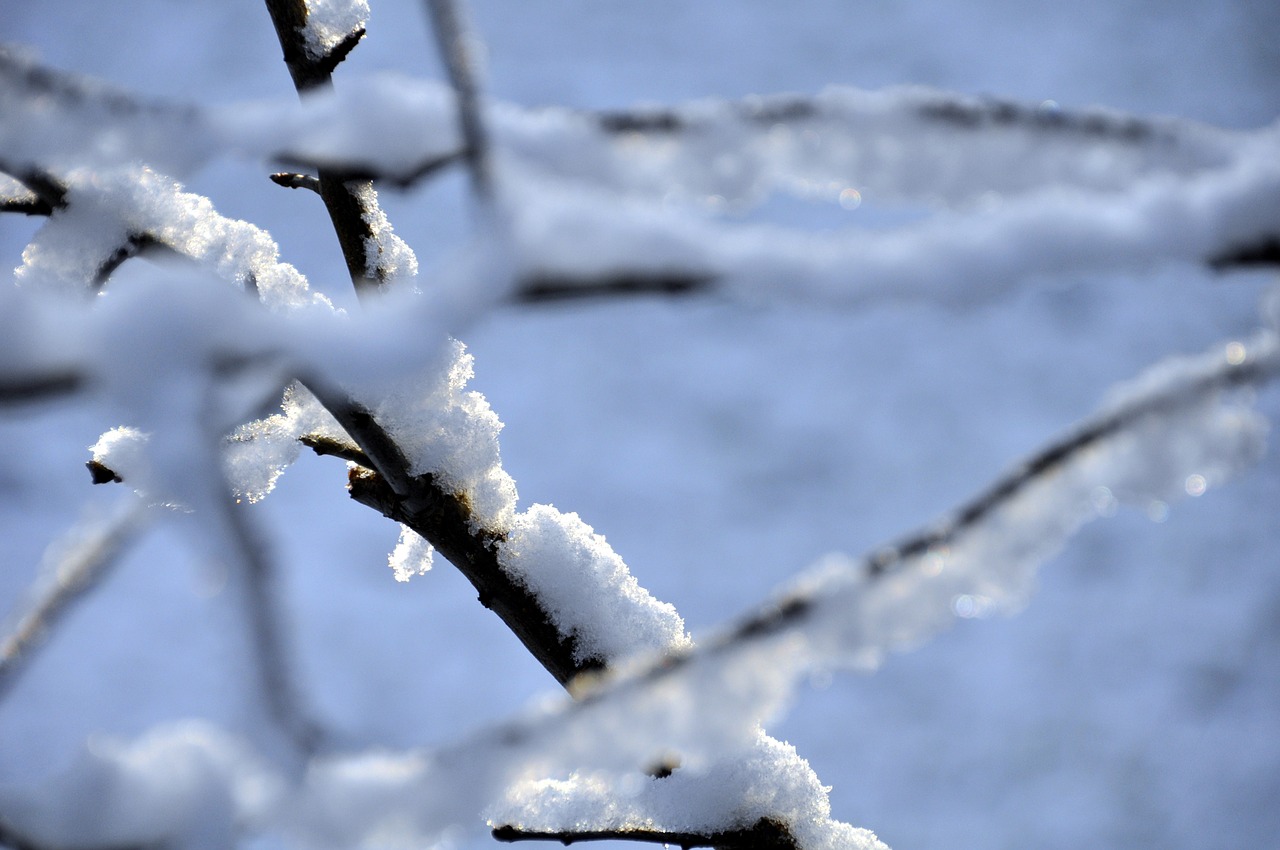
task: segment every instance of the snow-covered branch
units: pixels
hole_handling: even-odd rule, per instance
[[[357,293],[363,296],[377,291],[397,278],[412,278],[417,272],[417,259],[404,241],[395,235],[378,203],[371,180],[320,168],[316,177],[280,184],[295,188],[302,184],[317,191],[325,204]],[[369,9],[365,0],[265,0],[288,68],[299,95],[331,88],[331,74],[363,37]]]
[[[0,698],[11,688],[22,665],[29,662],[31,653],[61,615],[96,585],[102,575],[144,524],[144,510],[131,496],[127,505],[118,508],[111,516],[98,521],[85,523],[69,532],[50,549],[25,610],[18,612],[6,626],[0,645]]]

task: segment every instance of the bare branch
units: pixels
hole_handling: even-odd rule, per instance
[[[472,185],[477,197],[486,200],[492,197],[492,177],[487,133],[481,113],[476,68],[456,0],[426,0],[437,44],[456,96],[459,122],[463,136],[464,154],[472,179]]]
[[[913,109],[920,118],[959,130],[976,130],[986,127],[1021,128],[1058,136],[1073,136],[1125,144],[1170,143],[1176,141],[1177,133],[1169,124],[1102,109],[1071,110],[1049,103],[1032,105],[991,97],[975,98],[943,92],[934,92],[923,96]],[[838,115],[838,108],[816,96],[786,94],[744,99],[727,104],[741,120],[766,127]],[[610,134],[676,134],[698,129],[701,120],[676,107],[602,111],[593,114],[601,129]]]
[[[12,629],[0,642],[0,696],[12,687],[24,665],[29,663],[39,638],[44,634],[99,582],[109,568],[143,525],[144,513],[141,503],[134,502],[110,519],[98,525],[73,529],[55,546],[56,559],[45,567],[46,575],[43,587],[37,588],[29,608],[17,618]]]
[[[1208,265],[1216,271],[1225,271],[1237,268],[1260,266],[1280,266],[1280,235],[1273,234],[1265,237],[1252,244],[1237,246],[1209,258]]]
[[[634,273],[624,270],[612,276],[582,280],[542,274],[535,274],[520,280],[515,297],[518,302],[534,304],[613,297],[624,297],[649,294],[671,296],[681,296],[707,293],[716,287],[716,277],[673,269],[669,274],[647,274],[642,270]]]
[[[82,390],[86,382],[85,378],[80,372],[68,369],[34,374],[0,374],[0,406],[38,402],[70,394]]]
[[[331,160],[318,158],[287,151],[277,154],[274,158],[282,164],[325,172],[334,179],[346,182],[354,181],[377,182],[390,185],[399,189],[406,189],[448,167],[466,160],[465,150],[440,155],[432,155],[406,169],[392,170],[370,163],[363,163],[356,159]]]
[[[227,494],[221,501],[224,519],[235,547],[234,555],[245,577],[246,605],[249,615],[260,689],[272,718],[280,727],[301,756],[310,758],[324,744],[325,733],[303,708],[281,630],[284,620],[275,587],[275,570],[263,544],[257,539],[244,509]]]
[[[710,847],[716,850],[796,850],[799,846],[786,827],[774,820],[763,818],[750,827],[711,833],[679,832],[666,832],[658,830],[631,829],[588,831],[534,832],[507,825],[494,828],[491,833],[496,840],[508,843],[527,841],[557,841],[567,846],[575,843],[613,840],[672,845],[684,848]]]
[[[320,195],[321,187],[319,178],[313,175],[297,173],[279,172],[270,174],[269,178],[276,184],[286,188],[299,189],[308,189]]]

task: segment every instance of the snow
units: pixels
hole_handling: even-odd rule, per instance
[[[636,829],[705,834],[750,827],[762,818],[771,818],[790,827],[803,847],[824,850],[885,850],[873,833],[831,820],[827,792],[809,766],[790,745],[770,738],[761,731],[745,753],[716,763],[701,771],[679,770],[663,780],[641,775],[616,776],[571,774],[566,780],[539,779],[517,784],[489,813],[490,825],[511,826],[533,832]]]
[[[637,581],[603,537],[598,534],[575,513],[563,514],[550,505],[535,505],[516,516],[505,540],[500,543],[499,558],[502,565],[543,602],[561,634],[575,637],[575,657],[580,661],[590,658],[621,659],[641,653],[677,652],[692,646],[683,622],[672,605],[655,600]]]
[[[482,394],[465,388],[474,375],[474,360],[462,343],[451,339],[442,360],[425,373],[381,393],[370,403],[377,419],[409,459],[411,474],[435,474],[446,488],[465,497],[477,524],[500,533],[509,527],[514,516],[517,495],[515,482],[502,467],[498,439],[503,424]]]
[[[372,236],[366,238],[365,252],[366,256],[366,274],[369,278],[389,283],[412,280],[418,273],[417,258],[407,243],[396,234],[385,213],[378,204],[376,191],[370,185],[359,185],[354,193],[366,211],[362,217],[371,230]]]
[[[255,726],[231,706],[248,655],[217,642],[229,630],[174,579],[190,541],[140,551],[60,629],[0,710],[2,814],[80,834],[113,813],[128,821],[108,838],[179,844],[354,842],[489,846],[473,815],[516,782],[514,817],[553,823],[614,789],[617,818],[706,815],[714,793],[756,794],[767,769],[793,794],[767,801],[791,814],[807,846],[872,840],[829,816],[872,828],[894,846],[1259,846],[1275,834],[1274,640],[1274,461],[1258,454],[1274,394],[1247,387],[1153,414],[1027,491],[951,548],[909,561],[885,584],[860,583],[861,559],[838,555],[795,587],[823,604],[807,630],[719,653],[712,634],[680,674],[586,703],[517,709],[546,684],[501,629],[472,625],[473,599],[441,570],[405,587],[378,567],[392,543],[386,521],[343,501],[340,464],[297,458],[295,434],[333,430],[304,400],[257,421],[297,363],[369,394],[412,445],[417,471],[447,472],[491,524],[539,547],[580,555],[581,575],[627,590],[619,617],[586,627],[625,654],[633,601],[656,647],[684,638],[684,623],[652,599],[673,599],[699,627],[732,619],[825,550],[861,551],[975,493],[996,469],[1091,409],[1100,389],[1171,353],[1214,347],[1193,362],[1174,360],[1105,404],[1101,415],[1230,365],[1274,362],[1274,341],[1251,335],[1265,275],[1213,279],[1196,267],[1204,254],[1275,220],[1274,129],[1218,132],[1195,121],[1256,126],[1276,113],[1266,4],[1179,5],[1156,32],[1139,5],[981,4],[958,11],[915,2],[864,10],[818,1],[802,14],[666,2],[594,16],[573,3],[528,9],[478,4],[479,33],[488,39],[501,186],[529,264],[702,263],[739,302],[627,303],[541,312],[490,309],[511,276],[504,258],[454,274],[445,255],[458,240],[457,180],[379,199],[423,260],[422,293],[339,317],[299,282],[345,284],[321,219],[261,180],[261,152],[293,149],[339,159],[368,146],[376,163],[404,167],[457,147],[442,86],[346,88],[346,71],[401,69],[424,49],[421,23],[396,6],[341,70],[336,100],[278,110],[289,87],[275,51],[255,51],[248,4],[181,10],[145,1],[147,43],[95,37],[116,16],[66,0],[14,12],[13,37],[38,43],[52,62],[187,100],[212,87],[232,104],[211,118],[163,106],[103,125],[99,99],[52,96],[31,114],[5,65],[3,147],[94,166],[93,179],[72,179],[73,207],[40,226],[20,291],[0,298],[6,370],[93,366],[90,409],[38,408],[0,423],[11,446],[0,479],[11,561],[29,564],[86,495],[83,446],[120,423],[163,441],[132,460],[122,439],[105,456],[169,482],[220,461],[282,559],[306,693],[344,733],[391,747],[318,762],[274,798],[239,738]],[[1143,142],[1082,145],[1043,126],[976,125],[955,137],[918,113],[934,97],[982,113],[993,101],[947,91],[1007,92],[1029,116],[1050,96],[1070,115],[1117,123],[1165,111]],[[224,300],[201,277],[167,271],[141,291],[132,260],[92,304],[49,307],[40,289],[80,289],[131,228],[172,217],[185,222],[171,237],[221,274]],[[677,145],[654,133],[604,138],[581,114],[515,105],[624,106],[644,97],[672,104],[694,130]],[[744,122],[747,92],[816,91],[829,81],[927,83],[881,93],[839,88],[799,96],[820,108],[792,134]],[[831,666],[868,666],[953,624],[1022,606],[1036,583],[1041,592],[1020,618],[972,623],[864,678],[828,675]],[[194,19],[211,45],[158,76],[149,55]],[[139,743],[104,746],[61,787],[41,784],[97,728]],[[533,498],[571,508],[603,530],[653,595],[629,585],[619,557],[574,514],[517,506],[512,475]],[[268,321],[226,284],[249,269],[280,310]],[[228,386],[200,357],[226,351],[255,365]],[[663,785],[638,772],[672,747],[686,764]],[[153,724],[196,712],[229,729],[174,732]],[[1107,515],[1042,571],[1033,570],[1082,520]],[[15,265],[35,228],[16,223],[0,240]],[[813,763],[830,793],[785,745],[760,739],[760,719]],[[450,748],[459,731],[516,712],[516,719]],[[158,610],[194,626],[177,640],[149,617]],[[257,117],[242,105],[278,77],[277,94]],[[836,144],[841,127],[854,121],[876,145]],[[882,304],[907,294],[970,310]],[[784,263],[764,264],[761,239],[789,246]],[[137,804],[75,791],[78,776]],[[253,161],[241,172],[221,159],[229,145]],[[20,597],[19,568],[0,585],[4,599]],[[703,168],[717,144],[733,149],[721,168]],[[795,294],[796,277],[816,272],[820,287]],[[274,238],[239,227],[236,216],[269,226]],[[203,434],[199,445],[168,441],[170,431]],[[562,575],[549,590],[586,591]],[[1068,105],[1112,102],[1123,114]],[[122,148],[153,167],[119,164]]]
[[[193,721],[156,729],[137,741],[125,742],[105,737],[95,738],[81,755],[76,769],[64,780],[53,780],[44,787],[5,795],[6,812],[16,823],[34,823],[31,839],[48,846],[92,846],[103,841],[110,844],[175,843],[194,848],[220,848],[235,840],[237,823],[268,811],[278,793],[277,781],[239,740],[205,723]],[[32,821],[27,815],[32,810],[45,812],[42,818]]]
[[[897,299],[967,303],[984,300],[1022,284],[1110,271],[1145,272],[1160,263],[1196,263],[1261,237],[1264,223],[1280,216],[1277,134],[1272,130],[1240,144],[1230,164],[1191,175],[1134,176],[1129,191],[1097,193],[1058,185],[1004,197],[995,194],[985,207],[949,211],[915,223],[871,230],[854,226],[817,234],[765,225],[727,225],[681,209],[669,214],[659,206],[589,187],[554,191],[544,175],[519,176],[514,182],[515,229],[523,260],[531,270],[589,284],[618,272],[668,274],[674,269],[689,269],[696,274],[729,279],[728,291],[737,287],[751,299],[785,297],[856,306]]]
[[[389,557],[389,565],[392,569],[396,580],[400,582],[407,582],[415,575],[424,575],[432,568],[435,550],[428,542],[407,526],[401,525],[400,536],[396,546]]]
[[[306,12],[306,22],[302,29],[308,54],[315,60],[326,59],[336,47],[358,30],[363,29],[368,21],[370,10],[367,0],[305,0]]]

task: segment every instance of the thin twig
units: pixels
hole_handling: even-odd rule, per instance
[[[442,57],[456,97],[459,123],[462,131],[464,153],[471,176],[473,189],[477,197],[486,201],[492,198],[493,186],[487,133],[481,113],[476,66],[457,4],[454,0],[426,0],[438,49]]]
[[[1237,268],[1268,266],[1280,266],[1280,235],[1272,234],[1261,237],[1253,243],[1234,246],[1209,258],[1208,265],[1216,271],[1226,271]]]
[[[299,189],[305,189],[321,194],[321,182],[319,178],[313,175],[283,172],[269,174],[270,179],[276,184],[286,188]]]
[[[16,374],[10,375],[0,374],[0,406],[32,403],[60,397],[76,392],[84,388],[86,379],[80,372],[68,369],[32,374]]]
[[[314,755],[322,745],[325,737],[322,727],[311,718],[303,708],[281,630],[284,620],[275,585],[275,570],[263,544],[258,540],[244,509],[227,493],[221,500],[223,517],[235,550],[233,554],[244,574],[246,602],[254,645],[260,689],[271,716],[286,734],[298,753],[305,758]]]
[[[20,672],[30,661],[40,637],[48,632],[59,619],[67,614],[72,605],[96,586],[119,555],[144,524],[144,507],[130,496],[130,504],[106,521],[92,526],[73,529],[50,551],[57,552],[56,559],[45,567],[44,586],[37,589],[29,608],[16,619],[12,629],[0,642],[0,696],[12,688]]]
[[[1043,448],[976,497],[956,510],[935,527],[916,533],[895,544],[876,551],[868,560],[868,573],[873,576],[888,571],[904,561],[937,547],[950,545],[955,538],[978,524],[1015,498],[1032,483],[1056,472],[1084,451],[1128,429],[1145,417],[1174,411],[1196,403],[1208,394],[1233,387],[1270,381],[1280,375],[1280,360],[1272,355],[1264,358],[1249,358],[1237,363],[1224,361],[1220,368],[1187,383],[1136,399],[1127,404],[1084,423],[1073,432]]]
[[[370,180],[352,180],[322,168],[318,174],[319,190],[340,245],[349,274],[358,296],[365,297],[379,291],[383,283],[380,268],[369,252],[376,249],[377,240],[371,224],[380,216]],[[304,0],[265,0],[266,7],[272,19],[287,67],[299,95],[332,86],[332,71],[350,52],[365,34],[363,28],[354,32],[326,57],[317,58],[308,53],[302,29],[306,24],[308,11]],[[370,269],[379,269],[371,275]]]
[[[543,304],[575,300],[586,300],[644,295],[679,296],[703,294],[714,289],[718,279],[713,275],[681,270],[673,270],[666,274],[622,271],[611,275],[585,279],[536,273],[520,280],[515,291],[515,300],[520,303]]]
[[[672,845],[684,848],[712,847],[718,850],[797,850],[798,846],[787,827],[772,819],[762,818],[751,827],[703,833],[636,829],[566,831],[528,831],[509,825],[498,826],[492,830],[492,837],[499,841],[509,843],[525,841],[557,841],[567,846],[575,843],[612,840]]]

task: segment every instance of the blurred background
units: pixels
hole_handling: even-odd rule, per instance
[[[1275,276],[1173,268],[1140,276],[1038,281],[1003,299],[963,308],[908,304],[850,312],[705,299],[503,309],[469,332],[479,389],[506,423],[502,452],[522,499],[577,512],[623,556],[642,585],[679,609],[696,636],[744,610],[828,552],[862,553],[935,518],[1097,406],[1107,388],[1169,354],[1198,352],[1257,326],[1257,301]],[[1280,833],[1280,468],[1274,452],[1226,487],[1160,511],[1137,506],[1086,529],[1046,567],[1028,609],[1015,617],[969,621],[871,675],[819,674],[769,732],[795,744],[829,786],[835,817],[872,830],[896,850],[1101,847],[1230,848],[1269,846]],[[1270,2],[928,0],[654,0],[641,4],[572,0],[521,3],[471,2],[490,95],[532,106],[621,107],[697,98],[917,83],[963,92],[1184,117],[1237,129],[1263,126],[1280,116],[1280,5]],[[446,563],[403,586],[385,565],[397,526],[345,498],[343,463],[304,456],[269,499],[251,509],[285,575],[289,634],[315,711],[350,741],[399,747],[436,744],[503,716],[556,687]],[[177,524],[152,530],[98,591],[57,628],[28,674],[0,702],[0,783],[27,783],[66,764],[94,735],[135,736],[160,721],[200,715],[239,729],[254,717],[243,623],[219,567],[198,558]],[[4,4],[0,39],[30,45],[44,61],[143,93],[209,103],[293,96],[267,12],[256,0],[43,1]],[[50,407],[0,419],[1,615],[16,608],[50,541],[116,495],[88,485],[86,447],[115,422],[108,410]],[[318,199],[271,185],[259,163],[218,161],[187,181],[225,213],[269,229],[287,260],[338,303],[353,304],[341,257]],[[423,287],[469,231],[464,179],[453,174],[408,194],[381,193],[390,221],[419,255]],[[378,72],[441,77],[420,2],[374,0],[368,36],[336,76]],[[0,262],[12,268],[39,221],[0,217]],[[812,227],[859,227],[859,213],[836,206],[779,212]],[[460,846],[494,846],[478,826]],[[1258,402],[1274,419],[1280,400],[1272,390]]]

